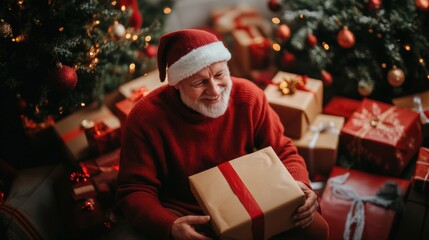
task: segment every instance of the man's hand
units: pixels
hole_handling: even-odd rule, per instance
[[[305,228],[309,226],[313,221],[315,212],[318,210],[319,206],[317,199],[317,195],[306,185],[300,181],[296,181],[304,193],[306,198],[306,199],[303,205],[297,208],[295,212],[292,217],[293,217],[294,222],[295,226],[300,226],[301,228]]]
[[[172,238],[176,240],[210,240],[213,238],[210,238],[200,233],[195,230],[195,225],[201,225],[206,224],[209,222],[210,218],[209,216],[194,216],[190,215],[188,216],[180,217],[176,219],[173,223],[171,233],[172,234]]]

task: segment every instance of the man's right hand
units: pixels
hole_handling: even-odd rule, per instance
[[[173,223],[171,232],[172,236],[173,239],[178,240],[209,240],[213,239],[200,233],[195,230],[195,225],[201,225],[208,224],[209,220],[210,220],[210,216],[206,215],[207,216],[198,216],[188,215],[190,216],[185,216],[177,218]]]

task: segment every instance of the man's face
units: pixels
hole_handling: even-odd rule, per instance
[[[228,106],[229,97],[232,86],[232,82],[230,76],[228,67],[226,62],[220,62],[212,64],[208,67],[181,81],[175,86],[180,92],[181,100],[190,108],[206,116],[214,118],[218,117],[224,114]]]

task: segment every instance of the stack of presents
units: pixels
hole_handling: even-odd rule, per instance
[[[406,213],[424,212],[419,222],[413,219],[412,234],[420,234],[424,231],[428,232],[429,217],[425,212],[429,203],[425,194],[429,189],[429,149],[424,146],[423,141],[429,134],[429,116],[424,111],[429,103],[429,92],[394,99],[391,103],[385,103],[367,98],[358,100],[336,95],[324,103],[324,87],[321,80],[286,72],[272,70],[269,35],[269,29],[257,10],[250,8],[232,8],[213,11],[212,28],[231,50],[233,57],[230,63],[232,75],[247,76],[263,89],[270,104],[280,118],[285,130],[284,134],[292,138],[300,153],[305,159],[313,186],[320,198],[321,212],[329,224],[331,239],[341,239],[357,235],[364,239],[387,239],[395,233],[398,221],[412,221]],[[118,88],[121,98],[110,109],[105,106],[90,107],[72,114],[56,123],[54,127],[62,139],[70,160],[77,170],[70,175],[71,194],[80,207],[89,211],[98,210],[94,202],[112,195],[114,181],[102,181],[96,178],[105,179],[115,179],[119,165],[121,127],[132,107],[149,92],[162,85],[158,78],[158,71],[153,71]],[[265,237],[284,230],[281,226],[269,225],[291,214],[290,210],[302,203],[303,197],[290,178],[283,179],[284,169],[274,164],[260,164],[276,158],[270,149],[263,149],[242,158],[253,159],[255,164],[242,164],[236,159],[216,171],[222,171],[233,168],[255,197],[267,219],[272,219],[265,227]],[[190,181],[195,195],[205,210],[210,212],[209,196],[224,198],[215,200],[220,212],[229,213],[228,207],[239,205],[235,197],[227,197],[229,203],[224,205],[226,196],[217,192],[224,185],[211,189],[207,179],[225,178],[224,175],[213,172],[206,175],[191,176]],[[291,191],[297,193],[286,200],[277,196],[283,189],[272,189],[267,192],[266,185],[258,186],[251,178],[256,174],[263,174],[255,179],[268,178],[273,182],[282,181],[292,186],[281,196],[288,196]],[[247,236],[251,228],[236,229],[232,226],[217,224],[214,215],[215,229],[225,236]],[[255,219],[243,213],[234,216],[237,226]],[[265,72],[272,72],[263,84],[254,80]],[[261,165],[273,171],[266,176],[260,170]],[[271,200],[267,202],[260,195],[268,195]],[[105,213],[102,224],[108,224]]]

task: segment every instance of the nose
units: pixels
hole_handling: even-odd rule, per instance
[[[221,87],[220,87],[219,83],[212,78],[210,78],[208,82],[208,84],[206,90],[207,94],[212,95],[210,96],[215,96],[219,95],[221,91]]]

